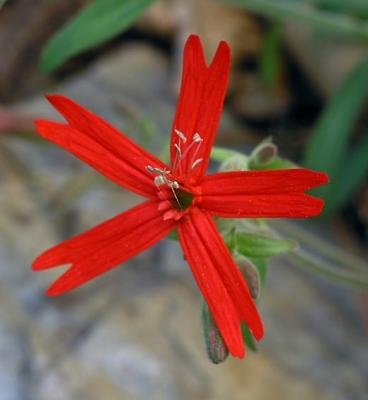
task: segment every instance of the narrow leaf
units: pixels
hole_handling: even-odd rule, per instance
[[[354,124],[368,95],[368,53],[360,64],[351,72],[329,104],[323,113],[313,133],[307,148],[304,163],[306,167],[326,172],[330,176],[331,180],[330,184],[317,189],[315,193],[325,198],[326,202],[326,214],[330,212],[329,207],[330,201],[333,205],[333,198],[340,189],[341,185],[340,180],[341,173],[345,167],[343,164],[348,149],[349,137],[353,129]]]
[[[368,17],[368,2],[365,0],[308,0],[320,7],[327,7],[337,11],[355,14],[360,17]]]
[[[243,321],[241,325],[243,338],[246,348],[247,348],[255,352],[257,351],[257,347],[256,342],[253,336],[247,326],[246,326]]]
[[[245,233],[238,233],[236,236],[236,245],[238,251],[245,256],[249,257],[260,258],[270,257],[291,251],[297,247],[297,245],[294,241],[270,238],[269,237]]]
[[[304,251],[299,251],[291,254],[290,257],[293,261],[295,265],[311,272],[313,272],[331,281],[336,282],[351,287],[361,289],[368,290],[368,272],[364,271],[358,272],[353,269],[345,268],[340,268],[340,266],[334,265],[320,259]]]
[[[152,4],[154,0],[94,0],[91,4],[84,9],[62,29],[51,38],[43,52],[41,59],[41,68],[45,73],[49,73],[57,68],[67,60],[73,56],[100,44],[122,32],[126,29],[144,12],[146,8]]]
[[[260,70],[259,68],[260,79],[263,84],[268,87],[272,87],[275,83],[278,75],[280,71],[281,63],[280,29],[277,25],[273,25],[267,32],[264,41],[261,54],[260,61]]]
[[[319,9],[311,4],[304,2],[292,0],[226,0],[226,3],[235,5],[277,20],[291,20],[305,23],[314,28],[326,32],[357,39],[368,39],[368,26],[365,22],[355,19],[348,15],[340,14]]]
[[[329,197],[329,207],[334,211],[343,206],[354,194],[366,177],[368,173],[368,133],[354,148],[349,151],[343,163],[343,168],[341,168],[341,174],[339,180],[339,190],[334,192],[334,196]]]

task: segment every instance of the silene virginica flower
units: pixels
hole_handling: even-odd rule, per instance
[[[87,231],[68,240],[44,252],[33,262],[33,269],[38,271],[66,264],[72,265],[46,292],[51,296],[59,295],[74,289],[142,252],[162,239],[176,229],[183,252],[195,279],[206,301],[229,352],[237,358],[246,355],[240,323],[245,323],[255,338],[259,341],[264,334],[264,326],[245,280],[234,261],[212,217],[231,218],[268,218],[281,217],[302,218],[316,216],[321,212],[324,202],[303,192],[329,181],[325,174],[303,169],[227,172],[205,175],[219,122],[228,81],[230,64],[230,49],[224,41],[220,43],[211,65],[207,67],[199,37],[191,35],[185,45],[181,90],[171,135],[171,166],[167,165],[132,141],[102,119],[66,97],[59,95],[47,96],[48,100],[63,116],[68,123],[60,123],[43,120],[36,120],[37,131],[40,135],[67,150],[117,184],[146,198],[144,202]]]

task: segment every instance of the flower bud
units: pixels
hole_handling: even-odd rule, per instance
[[[214,364],[218,364],[225,361],[229,353],[227,348],[221,335],[218,329],[211,312],[208,307],[207,303],[203,300],[202,309],[202,322],[204,337],[206,345],[208,357]]]
[[[257,267],[247,258],[240,254],[236,252],[234,255],[234,259],[247,282],[250,292],[252,296],[255,300],[259,298],[260,294],[261,285],[259,273]]]
[[[277,146],[273,143],[268,141],[262,143],[254,149],[250,157],[250,163],[252,166],[256,166],[268,164],[272,162],[275,158],[277,155],[278,151]]]

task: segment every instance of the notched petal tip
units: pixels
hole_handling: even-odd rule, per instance
[[[59,94],[47,94],[49,95],[45,95],[45,97],[49,103],[56,107],[57,103],[61,101],[71,101],[66,96]]]
[[[199,36],[197,35],[191,34],[188,38],[185,44],[184,50],[184,54],[185,53],[193,51],[194,53],[203,54],[203,48],[201,40]]]
[[[227,42],[223,41],[221,41],[218,46],[212,62],[210,66],[211,69],[218,69],[223,73],[229,73],[229,71],[231,60],[231,50]]]
[[[258,325],[257,329],[253,329],[253,330],[248,327],[248,329],[249,329],[256,340],[259,341],[264,337],[265,331],[264,324],[262,320],[259,321],[259,327]]]
[[[59,282],[57,280],[55,283],[48,288],[45,292],[46,296],[51,297],[56,297],[61,295],[69,291],[70,290],[62,290],[57,283]]]
[[[326,184],[330,182],[330,178],[326,173],[322,172],[316,172],[317,175],[318,173],[318,186]]]
[[[314,217],[318,216],[322,213],[325,203],[326,202],[322,199],[314,196],[306,195],[309,198],[311,205],[312,206],[310,211],[307,216],[308,217]]]
[[[220,57],[226,57],[230,59],[231,57],[231,49],[229,45],[226,41],[222,40],[219,44],[216,53],[218,53]]]
[[[31,268],[34,271],[41,271],[49,268],[47,261],[45,263],[45,258],[42,253],[41,255],[36,258],[33,262]]]
[[[37,119],[33,121],[36,131],[39,135],[44,136],[44,128],[46,124],[48,121],[41,119]]]
[[[190,34],[187,39],[186,44],[187,46],[191,44],[197,43],[201,43],[201,41],[199,35],[195,34]]]
[[[45,291],[45,295],[48,297],[56,297],[60,295],[60,293],[55,292],[52,288],[51,286],[50,288]]]
[[[245,358],[246,354],[246,347],[244,344],[244,342],[243,341],[241,347],[240,345],[236,348],[229,349],[229,351],[232,356],[233,357],[241,359]]]
[[[51,127],[59,125],[61,124],[54,122],[42,119],[36,119],[34,122],[35,127],[37,131],[41,136],[45,136],[50,129],[50,127]]]

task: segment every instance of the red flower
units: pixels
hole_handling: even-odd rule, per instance
[[[37,130],[42,136],[67,150],[119,185],[147,198],[145,202],[97,226],[46,251],[34,261],[33,270],[42,270],[65,264],[72,265],[46,292],[52,296],[64,293],[81,285],[145,250],[165,237],[174,229],[178,230],[180,243],[193,274],[231,354],[237,357],[243,357],[245,353],[240,322],[244,321],[257,340],[262,338],[264,330],[261,318],[251,297],[247,284],[231,256],[211,216],[226,217],[296,217],[301,218],[319,215],[324,202],[303,192],[328,181],[326,174],[300,169],[254,172],[226,172],[205,176],[222,109],[229,76],[230,50],[226,42],[221,42],[210,67],[206,65],[200,40],[197,36],[190,36],[185,47],[182,83],[179,101],[171,135],[171,168],[133,142],[99,117],[67,98],[59,95],[48,96],[48,100],[66,118],[66,124],[40,120],[36,121]]]

